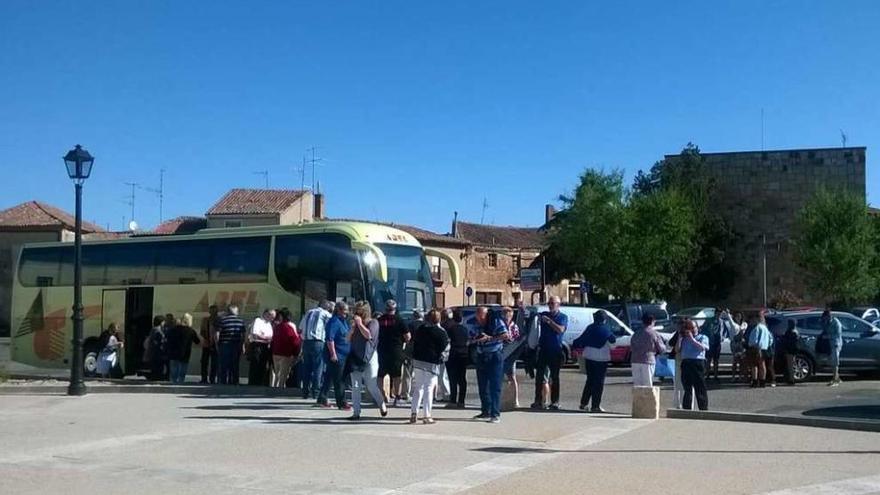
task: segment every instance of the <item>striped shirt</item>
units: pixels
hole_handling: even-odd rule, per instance
[[[219,343],[240,343],[243,339],[245,332],[245,326],[242,319],[236,315],[229,314],[220,318],[219,323]]]
[[[314,340],[325,341],[326,325],[331,317],[331,313],[322,308],[318,307],[310,310],[303,316],[300,325],[303,340]]]

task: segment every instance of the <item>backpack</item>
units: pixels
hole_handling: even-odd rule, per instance
[[[167,351],[167,338],[164,329],[160,328],[155,329],[150,335],[149,340],[149,349],[152,356],[156,358],[164,358]]]

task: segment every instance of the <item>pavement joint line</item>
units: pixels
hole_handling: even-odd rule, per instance
[[[425,441],[441,441],[517,448],[546,448],[547,442],[521,440],[500,438],[492,438],[475,436],[453,435],[430,433],[420,433],[396,431],[381,431],[358,429],[343,429],[341,433],[354,435],[369,436],[373,436],[385,438],[391,437],[403,439]],[[442,418],[438,418],[438,421],[442,422]]]
[[[565,452],[553,452],[553,450],[569,450],[578,449],[602,442],[650,424],[653,420],[612,419],[608,421],[615,423],[591,427],[546,443],[545,448],[547,452],[539,452],[505,454],[455,470],[445,473],[389,491],[387,495],[413,494],[436,495],[449,495],[465,491],[562,456]]]
[[[880,475],[840,480],[786,489],[763,493],[762,495],[867,495],[876,493],[880,493]]]

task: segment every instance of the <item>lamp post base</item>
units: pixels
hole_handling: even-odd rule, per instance
[[[87,391],[85,384],[81,382],[79,383],[71,382],[68,388],[67,395],[72,396],[81,396],[86,395]]]

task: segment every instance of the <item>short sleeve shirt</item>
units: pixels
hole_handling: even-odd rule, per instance
[[[347,356],[350,350],[350,343],[347,338],[350,328],[349,323],[344,319],[335,315],[327,322],[326,333],[326,341],[334,343],[335,348],[338,359],[341,361]]]
[[[539,348],[543,351],[549,353],[557,353],[562,351],[563,335],[567,329],[568,317],[559,310],[555,315],[549,312],[543,312],[540,316],[546,316],[553,320],[556,324],[561,325],[564,329],[562,333],[557,333],[550,325],[542,321],[540,324],[541,332],[539,338]]]

